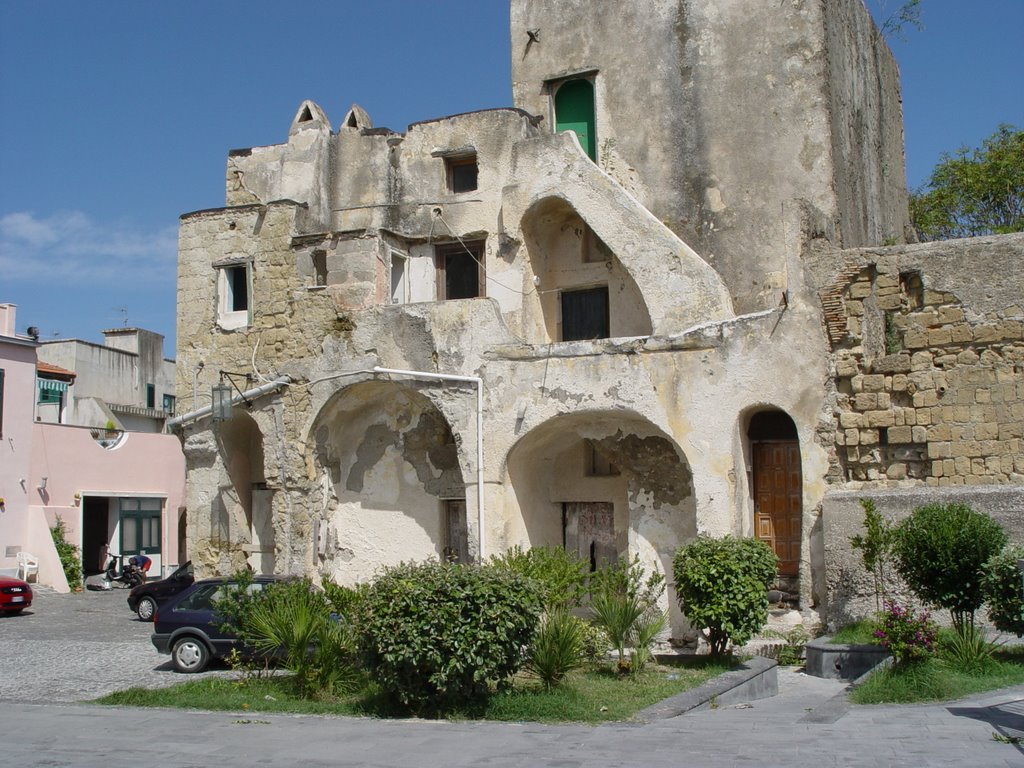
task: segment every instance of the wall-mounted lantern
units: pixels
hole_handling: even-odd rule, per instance
[[[232,387],[222,381],[212,387],[212,418],[214,422],[228,421],[231,417],[232,401]]]

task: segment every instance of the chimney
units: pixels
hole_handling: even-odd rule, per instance
[[[14,337],[16,334],[16,305],[8,303],[0,303],[0,336]]]

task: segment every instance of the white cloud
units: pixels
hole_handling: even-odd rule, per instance
[[[15,212],[0,216],[0,275],[4,280],[30,282],[76,281],[85,285],[110,282],[144,284],[174,283],[177,246],[177,231],[174,225],[151,233],[123,223],[103,224],[94,221],[78,210],[38,217],[30,212]]]

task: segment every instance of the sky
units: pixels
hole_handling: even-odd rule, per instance
[[[0,301],[18,304],[18,333],[34,324],[44,339],[73,338],[102,342],[101,329],[126,325],[143,327],[166,335],[165,355],[174,356],[175,274],[178,217],[185,212],[223,206],[226,156],[229,149],[283,143],[299,103],[310,98],[323,108],[335,129],[353,102],[367,110],[375,126],[404,130],[409,123],[450,114],[511,105],[507,0],[306,0],[302,3],[262,0],[92,0],[0,0]],[[905,29],[904,40],[889,40],[902,72],[908,182],[912,188],[924,183],[942,153],[977,145],[1003,122],[1024,127],[1024,0],[922,0],[924,30]],[[884,19],[902,0],[867,0],[877,19]]]

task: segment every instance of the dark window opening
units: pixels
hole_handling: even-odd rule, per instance
[[[225,275],[228,293],[227,300],[227,311],[247,311],[249,307],[248,275],[246,266],[225,267]]]
[[[438,300],[451,300],[484,297],[484,246],[482,242],[464,244],[460,243],[437,248],[436,253],[438,276]]]
[[[451,192],[458,193],[473,191],[478,188],[478,167],[476,154],[468,156],[450,157],[445,159],[447,174],[448,186]]]
[[[163,394],[163,411],[169,415],[174,415],[175,411],[175,402],[176,404],[175,396],[167,394]]]
[[[310,110],[308,106],[302,110],[298,122],[310,122],[313,118]]]
[[[348,117],[347,126],[353,128],[358,128],[358,121],[356,116],[354,112],[351,112]]]
[[[326,251],[318,250],[312,253],[312,262],[316,286],[325,286],[327,283],[327,264]]]
[[[609,299],[607,285],[596,288],[574,291],[562,291],[561,299],[562,341],[568,341],[610,338]]]
[[[770,410],[757,412],[751,419],[747,432],[748,438],[752,441],[763,441],[798,440],[797,430],[793,421],[785,412],[777,410]]]
[[[584,440],[585,452],[585,466],[587,476],[596,477],[618,476],[620,473],[616,465],[605,456],[597,450],[594,441],[590,440]]]
[[[152,384],[146,384],[146,407],[151,409],[155,407],[155,386]]]

